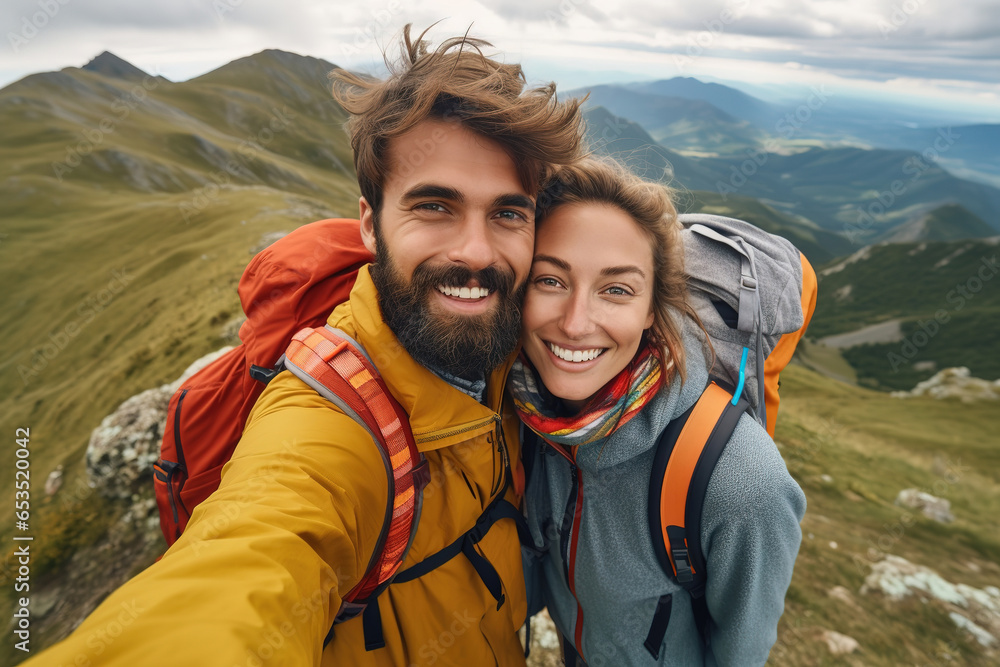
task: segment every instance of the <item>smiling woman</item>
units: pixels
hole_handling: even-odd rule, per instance
[[[633,176],[614,163],[588,160],[562,170],[539,197],[535,249],[523,312],[523,353],[509,375],[508,388],[525,426],[526,512],[532,540],[525,558],[526,581],[534,610],[545,605],[562,636],[567,665],[595,664],[612,655],[612,664],[650,664],[650,655],[662,665],[764,665],[773,642],[800,540],[805,500],[764,428],[747,414],[734,413],[736,425],[709,479],[702,509],[700,536],[707,566],[703,597],[693,599],[684,580],[661,569],[646,517],[657,444],[674,421],[704,426],[703,413],[687,414],[709,384],[707,335],[688,302],[678,218],[665,188]]]

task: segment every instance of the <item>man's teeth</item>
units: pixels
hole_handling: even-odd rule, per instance
[[[549,346],[553,353],[562,360],[573,362],[580,362],[593,360],[603,352],[604,348],[598,348],[587,350],[568,350],[550,343]]]
[[[484,298],[489,295],[489,289],[481,287],[452,287],[440,285],[436,288],[445,295],[462,299],[475,299]]]

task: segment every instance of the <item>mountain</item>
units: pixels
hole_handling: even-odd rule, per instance
[[[642,125],[658,142],[675,151],[689,150],[701,154],[729,155],[762,143],[766,138],[766,134],[755,128],[748,122],[734,117],[705,101],[664,96],[617,85],[604,85],[572,91],[567,94],[578,97],[590,93],[587,102],[588,107],[602,106],[615,115],[627,118]]]
[[[149,76],[146,72],[138,68],[108,51],[104,51],[86,64],[81,69],[90,71],[112,77],[129,80],[138,80],[140,81]]]
[[[819,297],[808,335],[818,338],[866,330],[879,336],[867,339],[863,333],[842,352],[861,377],[881,388],[909,389],[941,368],[966,365],[974,376],[990,379],[1000,378],[1000,357],[996,353],[1000,340],[1000,276],[1000,236],[991,239],[944,242],[882,243],[862,248],[850,256],[827,265],[819,271]],[[882,325],[873,333],[873,325]]]
[[[997,231],[977,216],[958,204],[949,204],[935,209],[924,215],[913,219],[894,228],[883,237],[880,241],[893,242],[948,241],[983,238],[996,235]]]
[[[32,470],[41,481],[60,463],[69,484],[82,479],[81,455],[91,430],[126,397],[176,378],[191,360],[232,342],[241,314],[235,286],[254,250],[274,235],[326,217],[356,216],[358,193],[343,111],[331,101],[326,71],[333,65],[287,53],[268,51],[237,61],[197,79],[177,83],[135,72],[105,57],[92,69],[73,68],[30,76],[0,90],[0,197],[4,208],[0,247],[3,257],[0,328],[0,425],[7,430],[29,425],[41,445],[32,452]],[[13,467],[12,448],[0,451],[0,467]],[[0,509],[0,520],[11,526],[11,507]],[[86,393],[68,397],[69,387],[86,387]],[[37,521],[42,521],[48,511],[39,499]]]
[[[691,77],[677,77],[670,79],[644,83],[628,84],[628,88],[636,91],[660,96],[703,101],[724,112],[731,117],[747,121],[756,125],[762,129],[769,130],[773,128],[780,111],[778,107],[731,87],[716,83],[707,83]]]

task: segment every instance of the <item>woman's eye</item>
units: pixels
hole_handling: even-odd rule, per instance
[[[552,287],[556,287],[560,286],[559,281],[554,278],[550,277],[543,277],[536,279],[536,283],[540,285]]]
[[[613,296],[630,296],[632,293],[625,288],[620,286],[613,286],[607,289],[607,293]]]

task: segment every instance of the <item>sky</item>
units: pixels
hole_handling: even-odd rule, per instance
[[[385,48],[393,46],[404,23],[423,29],[438,21],[429,34],[433,41],[466,32],[491,42],[508,62],[522,62],[530,81],[553,81],[565,89],[601,83],[663,79],[680,76],[739,83],[760,97],[791,97],[793,87],[825,86],[840,93],[950,110],[967,118],[1000,123],[1000,0],[599,0],[495,0],[488,2],[429,0],[370,0],[364,4],[305,0],[5,0],[0,6],[0,87],[31,73],[82,65],[106,49],[151,73],[179,82],[270,47],[321,58],[345,67],[377,72]]]

